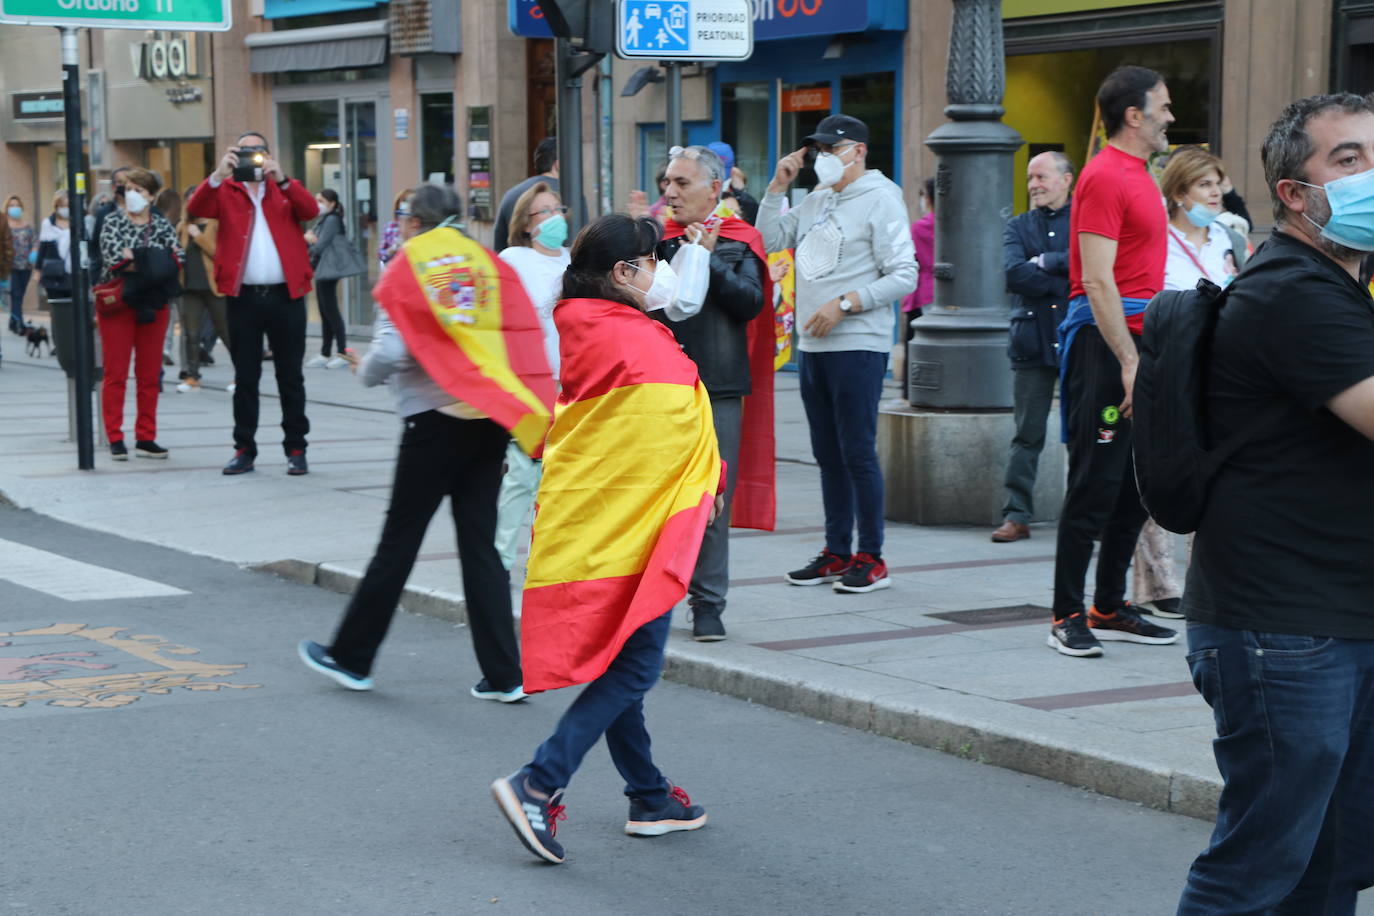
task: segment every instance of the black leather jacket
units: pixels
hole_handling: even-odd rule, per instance
[[[707,297],[700,314],[681,322],[668,322],[661,311],[652,314],[668,326],[686,353],[697,365],[703,383],[712,398],[744,397],[751,393],[747,338],[747,324],[759,314],[763,306],[763,273],[766,268],[745,243],[722,238],[718,240],[710,258],[710,283]],[[661,260],[671,260],[683,242],[681,237],[660,242],[655,252]]]

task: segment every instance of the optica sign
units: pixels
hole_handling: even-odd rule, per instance
[[[867,31],[871,29],[902,30],[906,29],[906,5],[904,0],[754,0],[754,36],[756,41]]]
[[[537,0],[508,0],[508,26],[515,35],[528,38],[553,38],[553,33]]]

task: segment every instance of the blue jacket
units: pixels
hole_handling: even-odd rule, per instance
[[[1059,363],[1057,328],[1066,315],[1069,292],[1069,255],[1070,203],[1059,209],[1037,208],[1009,219],[1004,229],[1004,269],[1011,302],[1011,318],[1008,354],[1013,368],[1056,367]],[[1028,261],[1041,253],[1045,255],[1043,268]]]

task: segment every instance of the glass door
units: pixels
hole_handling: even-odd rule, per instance
[[[803,145],[803,138],[813,133],[819,123],[832,112],[831,82],[827,81],[801,83],[784,83],[780,84],[778,158],[795,151]],[[798,204],[808,190],[814,188],[818,180],[811,166],[813,157],[809,155],[792,188],[793,205]]]
[[[345,314],[350,325],[370,325],[374,318],[370,292],[379,277],[380,263],[377,256],[380,231],[379,214],[389,209],[389,201],[382,202],[381,196],[377,126],[377,100],[348,100],[343,103],[345,130],[343,148],[346,165],[346,193],[341,190],[340,195],[345,202],[349,237],[363,255],[368,268],[367,274],[346,280]]]

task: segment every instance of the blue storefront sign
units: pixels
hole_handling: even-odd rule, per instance
[[[281,18],[364,9],[375,7],[384,4],[388,0],[265,0],[263,16],[268,19]]]
[[[905,0],[754,0],[755,11],[754,34],[756,41],[761,41],[877,30],[905,30],[907,26],[907,5]]]
[[[511,31],[518,36],[528,38],[552,38],[553,34],[548,22],[539,6],[537,0],[508,0],[508,24]]]

